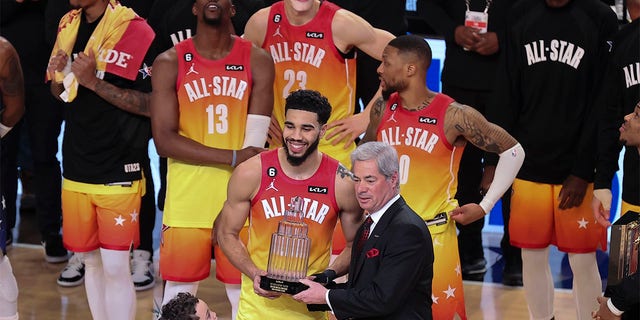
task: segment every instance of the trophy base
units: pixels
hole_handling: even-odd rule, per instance
[[[261,276],[260,283],[260,288],[265,290],[272,291],[289,294],[293,295],[305,290],[309,287],[299,282],[295,282],[276,279],[270,278],[266,276]]]

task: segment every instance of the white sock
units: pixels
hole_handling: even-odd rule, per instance
[[[94,251],[83,253],[85,266],[85,289],[91,313],[94,320],[107,320],[106,307],[104,301],[104,295],[105,291],[104,284],[105,282],[101,255],[100,255],[98,250],[94,250]],[[73,253],[77,255],[78,253]]]
[[[0,251],[0,320],[6,319],[9,320],[18,319],[17,303],[18,291],[17,283],[8,257],[3,255]]]
[[[590,311],[599,309],[599,305],[596,299],[602,295],[602,284],[598,269],[595,252],[581,254],[569,253],[569,261],[573,275],[573,294],[577,309],[578,320],[583,320],[592,319]]]
[[[232,320],[236,320],[241,289],[241,285],[239,284],[225,284],[226,293],[228,298],[231,305],[232,313]]]
[[[165,284],[164,294],[162,304],[163,307],[166,304],[172,299],[177,296],[178,293],[183,292],[188,292],[195,296],[196,296],[199,284],[199,282],[183,282],[169,281],[167,280]]]
[[[553,280],[549,264],[549,247],[542,249],[522,249],[523,271],[523,285],[526,299],[528,304],[530,319],[535,320],[548,320],[552,318],[554,311],[553,307],[554,297],[554,291]]]
[[[130,256],[129,251],[113,250],[101,248],[100,251],[102,258],[105,282],[105,300],[108,319],[113,320],[131,320],[135,319],[136,305],[136,298],[135,291],[131,276],[130,265]]]

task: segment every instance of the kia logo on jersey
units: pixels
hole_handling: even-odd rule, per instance
[[[319,39],[323,39],[324,37],[324,33],[320,32],[307,31],[306,33],[306,37],[308,38]]]
[[[433,118],[421,116],[420,118],[419,116],[419,123],[430,124],[437,124],[437,119],[435,118]]]
[[[328,193],[328,189],[327,187],[313,186],[308,186],[308,192],[313,193],[323,194],[327,194]]]
[[[225,70],[228,71],[242,71],[244,70],[244,66],[242,65],[225,65]]]

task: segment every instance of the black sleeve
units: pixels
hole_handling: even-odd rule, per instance
[[[608,289],[612,304],[621,311],[628,311],[633,306],[638,304],[640,300],[640,279],[638,275],[640,272],[637,272],[625,278],[624,277],[620,283],[614,286],[610,286]]]
[[[612,57],[603,80],[603,88],[599,94],[594,107],[596,115],[594,117],[597,122],[597,155],[596,172],[594,182],[594,189],[611,189],[611,182],[615,173],[618,169],[618,158],[622,147],[618,140],[618,129],[623,119],[623,95],[620,89],[624,87],[624,77],[621,84],[616,74],[617,69]]]
[[[591,99],[587,118],[583,126],[582,133],[579,141],[577,157],[570,174],[589,181],[593,180],[596,164],[597,152],[598,148],[597,143],[597,121],[594,117],[599,113],[598,108],[594,103],[595,99]],[[587,95],[591,92],[597,92],[597,89],[601,82],[610,56],[610,44],[613,36],[617,29],[617,19],[614,13],[610,11],[604,13],[600,25],[598,39],[599,45],[597,55],[591,80],[591,89],[585,93]]]
[[[440,35],[444,37],[446,41],[455,42],[455,30],[458,25],[450,15],[444,10],[444,1],[451,1],[449,0],[417,0],[417,12],[420,17]]]

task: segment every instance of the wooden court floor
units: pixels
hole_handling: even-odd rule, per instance
[[[34,245],[16,244],[9,249],[9,256],[18,282],[19,290],[19,307],[20,319],[54,320],[91,319],[83,285],[72,288],[64,288],[57,285],[56,279],[65,264],[49,264],[44,261],[42,248]],[[528,312],[522,288],[512,288],[493,283],[465,282],[464,289],[468,319],[528,319]],[[230,309],[222,284],[212,276],[200,284],[198,296],[208,302],[212,310],[216,311],[220,320],[231,320]],[[137,293],[137,320],[154,320],[154,299],[159,300],[162,293],[162,286],[158,283],[154,289]],[[570,291],[558,288],[555,293],[555,301],[556,319],[568,320],[576,319],[573,300]]]

